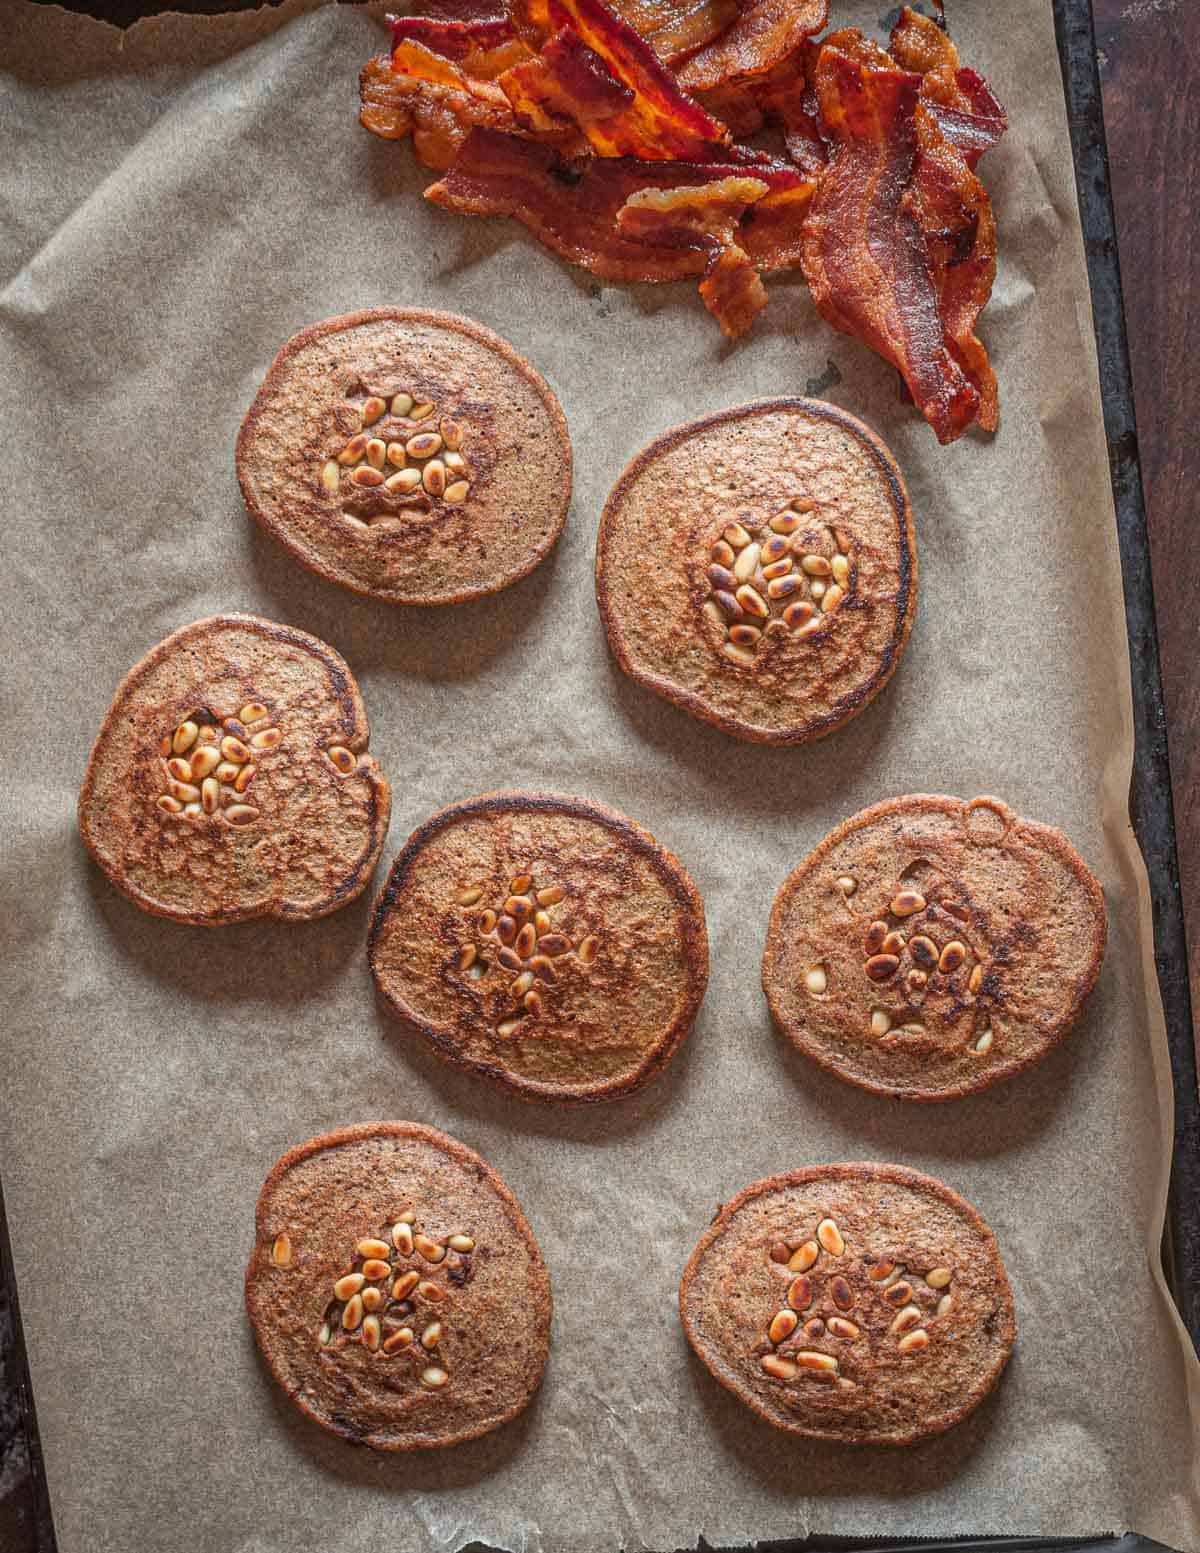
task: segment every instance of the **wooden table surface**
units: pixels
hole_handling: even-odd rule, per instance
[[[1200,3],[1196,0],[1092,0],[1102,85],[1150,538],[1182,888],[1187,922],[1193,1008],[1200,1010],[1200,807],[1193,801],[1200,779],[1200,629],[1200,546],[1192,526],[1200,516],[1200,439],[1193,421],[1200,407],[1200,223],[1191,204],[1191,183],[1200,173],[1195,127],[1200,120]],[[35,1553],[34,1503],[10,1378],[9,1315],[0,1289],[0,1549],[5,1553]]]

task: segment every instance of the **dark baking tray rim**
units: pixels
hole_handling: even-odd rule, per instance
[[[1121,556],[1132,677],[1135,741],[1129,812],[1150,879],[1157,975],[1162,996],[1175,1090],[1174,1141],[1163,1250],[1166,1276],[1194,1346],[1200,1354],[1200,1107],[1183,916],[1147,528],[1091,0],[1052,0],[1087,260],[1107,444]],[[1161,1545],[1131,1534],[1086,1540],[999,1538],[896,1541],[823,1537],[757,1543],[760,1553],[852,1553],[856,1548],[881,1553],[910,1548],[957,1553],[1149,1553]],[[0,1190],[0,1272],[10,1299],[14,1340],[13,1369],[27,1445],[33,1490],[36,1553],[57,1553],[23,1335],[7,1225]],[[142,0],[64,0],[72,8],[124,23],[168,7]],[[178,9],[217,10],[205,0],[175,0]],[[250,9],[245,0],[224,9]]]

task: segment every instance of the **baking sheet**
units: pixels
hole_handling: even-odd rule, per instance
[[[503,1548],[651,1548],[805,1535],[1087,1534],[1133,1528],[1183,1549],[1200,1547],[1200,1373],[1156,1270],[1170,1136],[1169,1068],[1153,976],[1146,884],[1126,819],[1131,731],[1119,571],[1070,160],[1049,4],[951,7],[954,37],[1007,101],[1015,128],[984,165],[1003,231],[1001,277],[984,326],[1005,395],[1001,433],[940,450],[867,351],[818,324],[799,279],[773,281],[771,307],[737,347],[723,343],[690,287],[610,288],[564,266],[511,224],[467,222],[424,206],[412,155],[356,128],[355,71],[382,38],[372,15],[343,7],[142,23],[126,34],[52,10],[5,6],[0,413],[7,428],[6,820],[0,899],[8,925],[0,1155],[50,1487],[62,1549],[456,1548],[475,1537]],[[581,1114],[530,1108],[446,1067],[377,1010],[364,958],[367,899],[319,924],[194,930],[144,917],[86,862],[72,816],[86,751],[120,674],[178,623],[224,607],[250,609],[317,632],[346,655],[364,688],[376,751],[397,788],[388,859],[414,824],[443,803],[488,787],[532,782],[587,793],[626,810],[681,856],[707,898],[714,976],[697,1028],[665,1076],[634,1100]],[[923,591],[907,660],[883,697],[840,735],[802,751],[759,750],[730,741],[627,683],[609,663],[591,596],[591,548],[602,498],[626,459],[663,426],[738,399],[813,387],[872,422],[901,461],[917,512]],[[1064,826],[1103,879],[1112,918],[1109,957],[1083,1023],[1034,1073],[952,1107],[892,1107],[821,1074],[772,1033],[757,983],[762,936],[775,886],[830,825],[873,799],[908,790],[997,792],[1021,812]],[[285,1404],[257,1363],[239,1288],[260,1178],[285,1146],[334,1124],[403,1115],[443,1126],[485,1154],[521,1196],[556,1281],[555,1346],[541,1398],[517,1425],[453,1453],[380,1459],[325,1438]],[[455,307],[502,331],[549,376],[576,442],[576,497],[563,544],[534,576],[494,600],[443,612],[402,611],[356,598],[307,575],[244,517],[231,467],[235,427],[277,345],[305,321],[381,301]],[[1016,1291],[1022,1337],[1001,1391],[955,1433],[907,1452],[856,1451],[788,1440],[757,1422],[691,1360],[674,1314],[677,1273],[716,1204],[755,1177],[802,1162],[893,1157],[941,1176],[972,1199],[999,1235]]]

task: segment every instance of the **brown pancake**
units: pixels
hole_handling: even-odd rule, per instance
[[[1041,1059],[1075,1021],[1099,973],[1107,933],[1102,889],[1067,839],[1056,829],[1018,818],[998,799],[907,796],[876,804],[841,824],[794,870],[775,897],[763,961],[763,984],[775,1021],[801,1051],[846,1080],[879,1094],[926,1101],[956,1098],[985,1087]]]
[[[475,1438],[509,1421],[527,1406],[540,1383],[548,1352],[552,1304],[549,1279],[538,1245],[509,1187],[476,1153],[438,1130],[409,1122],[375,1122],[325,1134],[291,1149],[273,1168],[262,1189],[256,1211],[255,1243],[246,1273],[246,1305],[258,1345],[273,1375],[294,1403],[315,1422],[346,1440],[386,1451],[439,1447]]]
[[[79,824],[84,843],[114,884],[146,911],[206,926],[259,917],[309,919],[335,911],[363,891],[378,858],[390,814],[390,788],[366,748],[370,732],[359,691],[345,662],[321,640],[289,627],[247,616],[225,615],[196,621],[163,640],[122,680],[92,748],[79,801]]]
[[[537,792],[506,792],[466,800],[437,813],[414,832],[393,867],[375,908],[367,953],[379,988],[392,1009],[426,1036],[441,1055],[531,1099],[581,1102],[613,1099],[637,1090],[665,1066],[694,1022],[707,983],[708,953],[703,903],[684,867],[633,821],[588,800]]]
[[[897,1165],[853,1163],[805,1168],[754,1183],[721,1209],[687,1264],[680,1287],[681,1317],[689,1343],[716,1379],[769,1423],[795,1434],[836,1441],[904,1445],[950,1428],[976,1407],[998,1381],[1016,1337],[1012,1294],[994,1236],[970,1204],[937,1180]]]
[[[915,540],[907,493],[891,454],[865,425],[830,404],[785,397],[738,406],[676,427],[655,440],[631,461],[607,500],[596,546],[597,603],[620,668],[640,684],[729,733],[756,742],[791,745],[826,734],[860,711],[888,682],[907,641],[916,605],[917,569]]]
[[[390,602],[425,605],[457,603],[500,590],[529,573],[549,552],[561,532],[571,494],[572,460],[566,424],[557,400],[543,378],[502,338],[471,320],[449,313],[399,308],[375,308],[325,320],[301,331],[280,350],[242,425],[237,444],[237,472],[246,504],[254,517],[304,565],[333,582]]]

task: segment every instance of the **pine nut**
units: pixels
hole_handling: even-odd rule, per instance
[[[401,392],[393,396],[390,405],[391,414],[399,418],[408,418],[413,407],[413,399],[410,394]]]
[[[821,1249],[815,1240],[810,1240],[801,1245],[791,1257],[788,1263],[789,1270],[793,1272],[806,1272],[816,1263]]]
[[[449,1376],[445,1370],[437,1366],[429,1366],[422,1371],[421,1376],[422,1383],[431,1388],[439,1388],[447,1383]]]
[[[353,466],[359,463],[364,456],[368,439],[365,435],[360,433],[351,438],[336,456],[336,461],[343,466]]]
[[[272,1261],[279,1266],[288,1266],[292,1259],[292,1246],[290,1237],[284,1232],[275,1239],[272,1249]]]
[[[394,1300],[404,1301],[415,1289],[420,1280],[419,1275],[415,1270],[410,1270],[396,1279],[393,1284],[392,1293]]]
[[[891,1323],[889,1331],[894,1334],[903,1333],[916,1326],[922,1320],[922,1313],[917,1305],[909,1304],[901,1309]]]
[[[829,1373],[835,1372],[838,1368],[838,1361],[835,1357],[814,1351],[801,1351],[796,1354],[796,1363],[802,1367],[817,1371]]]
[[[898,893],[891,902],[890,910],[893,915],[900,917],[906,917],[926,909],[926,898],[917,891],[905,890]]]
[[[841,1256],[845,1250],[845,1242],[835,1221],[829,1217],[821,1221],[817,1227],[816,1238],[821,1246],[833,1256]]]
[[[786,1381],[794,1379],[798,1372],[798,1366],[793,1362],[773,1354],[769,1354],[760,1359],[760,1365],[763,1371],[774,1378]]]
[[[911,1332],[900,1339],[897,1346],[899,1351],[904,1353],[921,1350],[928,1346],[929,1340],[927,1332],[922,1328]]]
[[[771,1342],[777,1345],[782,1342],[794,1332],[798,1323],[798,1319],[795,1313],[790,1308],[778,1311],[769,1325],[768,1336]]]
[[[355,1331],[361,1323],[364,1314],[360,1295],[355,1293],[346,1304],[342,1316],[342,1328],[347,1331]]]
[[[942,1289],[949,1285],[952,1279],[952,1270],[944,1267],[938,1267],[931,1270],[926,1274],[925,1281],[931,1288]]]
[[[185,754],[196,741],[199,731],[196,723],[188,720],[177,726],[172,739],[172,749],[174,754],[179,755]]]

